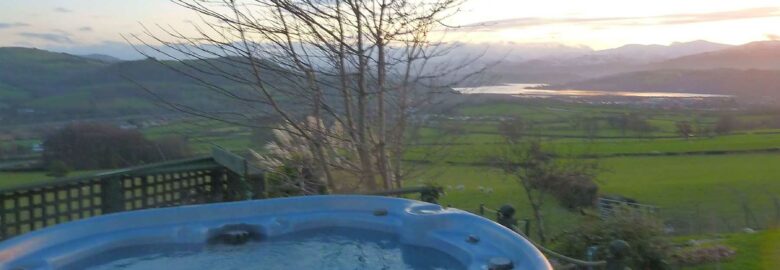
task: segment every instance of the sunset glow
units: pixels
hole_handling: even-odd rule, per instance
[[[777,39],[780,35],[780,2],[766,0],[732,1],[725,0],[693,1],[625,1],[613,0],[579,1],[553,0],[549,1],[487,0],[472,0],[465,3],[461,13],[451,19],[452,25],[462,26],[449,39],[472,42],[558,43],[577,46],[581,45],[599,49],[616,47],[626,44],[665,44],[695,40],[702,40],[730,44],[741,44],[757,40]],[[85,0],[61,1],[44,0],[40,1],[0,1],[0,46],[32,46],[51,48],[110,45],[115,42],[124,43],[119,34],[136,33],[142,31],[139,22],[149,25],[159,24],[180,27],[199,19],[192,14],[164,0],[118,1],[91,1]]]

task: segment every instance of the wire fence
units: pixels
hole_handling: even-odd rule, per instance
[[[510,206],[502,206],[501,209],[493,209],[482,203],[479,207],[477,213],[483,216],[490,214],[496,216],[496,222],[508,228],[521,235],[543,253],[552,258],[559,264],[555,269],[603,269],[622,269],[625,265],[625,260],[620,256],[613,256],[613,260],[590,261],[573,258],[554,251],[537,243],[528,237],[530,230],[530,219],[524,219],[520,227],[518,222],[514,217],[515,210]],[[519,227],[523,228],[522,232]]]

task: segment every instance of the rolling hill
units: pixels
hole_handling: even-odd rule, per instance
[[[667,46],[661,45],[653,45],[631,44],[626,45],[616,48],[597,51],[595,55],[616,56],[626,58],[630,58],[647,61],[659,61],[681,57],[685,56],[710,52],[726,49],[733,46],[701,40],[688,42],[676,42]]]
[[[226,107],[224,96],[214,95],[203,82],[246,98],[254,92],[234,78],[225,78],[199,71],[216,68],[246,79],[245,67],[230,59],[218,58],[205,60],[161,61],[149,59],[133,61],[122,61],[102,55],[78,56],[28,48],[0,48],[0,113],[8,115],[20,111],[34,111],[38,114],[59,116],[88,115],[118,115],[163,110],[142,86],[153,91],[160,97],[198,108],[222,109]],[[557,57],[542,58],[528,61],[500,63],[489,72],[491,82],[521,82],[550,83],[549,89],[562,89],[689,92],[715,94],[727,94],[753,98],[768,97],[780,98],[780,41],[756,42],[740,46],[731,46],[703,41],[664,45],[628,45],[613,49],[578,54],[567,53]],[[275,79],[270,85],[280,89],[293,86],[294,82],[284,78],[283,74],[272,74]],[[266,72],[276,72],[279,68],[269,64]],[[233,109],[241,106],[226,105]]]
[[[662,67],[655,67],[656,63],[680,57],[712,52],[731,48],[733,46],[698,40],[690,42],[680,42],[667,45],[652,45],[630,44],[615,48],[576,54],[562,54],[552,57],[547,57],[523,61],[507,61],[500,63],[490,70],[497,80],[507,83],[562,83],[585,80],[627,72],[655,69]]]
[[[749,99],[765,98],[780,99],[780,70],[750,70],[728,69],[713,69],[711,70],[658,70],[631,72],[571,83],[557,84],[544,87],[546,89],[569,89],[615,91],[653,91],[732,95]]]
[[[780,100],[780,41],[760,41],[715,51],[689,55],[645,65],[628,68],[620,73],[610,74],[595,78],[587,78],[570,82],[556,83],[543,88],[547,89],[569,89],[619,91],[650,91],[681,92],[734,95],[745,99]]]
[[[743,69],[767,69],[769,70],[780,69],[780,41],[760,41],[749,43],[744,45],[716,51],[685,56],[650,65],[647,69],[716,69],[720,68]]]
[[[160,97],[190,106],[219,109],[226,106],[207,91],[203,81],[232,91],[240,95],[245,92],[246,87],[231,80],[201,72],[209,67],[215,67],[231,74],[242,75],[240,68],[223,58],[216,58],[203,61],[189,60],[180,62],[170,61],[158,61],[150,59],[134,61],[116,61],[110,58],[93,56],[85,57],[28,48],[0,48],[0,108],[7,114],[20,110],[31,111],[41,115],[61,115],[108,116],[162,110],[166,109],[156,105],[156,101],[144,88],[154,91]],[[193,79],[195,75],[200,81]]]
[[[32,96],[41,96],[53,93],[59,87],[58,83],[63,80],[76,76],[85,72],[95,71],[108,65],[102,62],[62,53],[55,53],[42,50],[26,48],[11,47],[9,48],[0,48],[0,83],[14,87],[19,89],[28,91]]]

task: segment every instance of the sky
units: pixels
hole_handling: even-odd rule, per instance
[[[448,24],[460,26],[457,31],[448,35],[449,39],[478,43],[508,43],[561,44],[572,46],[585,46],[597,49],[613,48],[628,44],[665,44],[698,40],[704,40],[735,45],[761,40],[780,39],[780,0],[654,0],[650,1],[628,0],[469,0]],[[170,26],[178,28],[189,28],[188,22],[199,20],[194,14],[165,0],[0,0],[0,46],[14,46],[33,47],[84,54],[91,52],[117,54],[129,47],[120,35],[142,32],[141,24]]]

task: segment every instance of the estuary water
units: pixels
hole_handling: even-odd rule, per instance
[[[529,88],[540,86],[540,84],[504,84],[506,85],[484,86],[464,88],[454,88],[454,90],[464,94],[501,94],[534,97],[552,97],[556,96],[583,97],[606,96],[640,97],[659,98],[717,98],[732,97],[727,95],[721,95],[690,93],[666,92],[649,92],[627,91],[613,91],[581,90],[574,89],[564,90],[553,90],[531,89]]]

